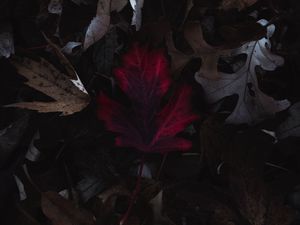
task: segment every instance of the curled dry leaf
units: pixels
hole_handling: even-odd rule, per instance
[[[74,113],[78,112],[85,108],[89,103],[89,95],[77,86],[80,86],[81,82],[77,76],[77,80],[72,80],[66,75],[59,71],[51,64],[47,60],[42,59],[38,62],[28,58],[22,59],[15,59],[11,61],[16,68],[19,74],[27,78],[29,80],[25,83],[31,87],[49,96],[55,100],[50,102],[23,102],[7,105],[7,107],[16,107],[34,110],[41,112],[62,112],[62,115],[70,115]],[[80,87],[85,90],[83,86]]]
[[[76,224],[85,225],[96,225],[95,217],[89,212],[83,209],[78,208],[73,202],[64,198],[57,193],[52,191],[42,193],[41,204],[42,210],[45,215],[49,218],[54,225],[72,225]]]
[[[102,38],[107,32],[109,28],[110,22],[111,1],[112,0],[99,0],[97,6],[97,11],[96,15],[91,22],[87,30],[84,41],[84,50],[85,50],[90,46]]]

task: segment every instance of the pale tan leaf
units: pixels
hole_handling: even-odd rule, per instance
[[[29,86],[45,94],[54,99],[56,101],[50,102],[24,102],[7,105],[9,107],[17,107],[30,109],[34,110],[38,110],[40,112],[62,112],[63,115],[69,115],[74,113],[80,111],[88,105],[89,101],[89,95],[83,91],[78,87],[74,84],[75,80],[71,80],[64,74],[59,71],[52,65],[44,59],[41,59],[40,62],[35,61],[28,58],[25,58],[21,60],[13,60],[12,63],[16,68],[19,74],[27,78],[29,80],[25,83]]]
[[[228,54],[225,46],[216,47],[212,46],[207,43],[204,38],[200,22],[193,21],[189,22],[185,25],[184,31],[184,35],[186,40],[193,50],[194,53],[190,55],[185,54],[177,50],[173,42],[172,36],[170,33],[166,38],[166,42],[168,47],[168,51],[172,59],[171,65],[171,69],[173,73],[180,72],[183,68],[191,59],[196,58],[201,58],[202,62],[201,68],[198,72],[204,77],[208,79],[219,79],[219,73],[218,75],[217,65],[220,55]]]
[[[84,45],[84,50],[85,50],[90,46],[102,38],[107,32],[109,28],[110,22],[111,1],[112,0],[99,0],[98,2],[96,15],[91,22],[88,28],[85,36]]]
[[[202,30],[201,26],[201,22],[190,22],[186,24],[184,31],[184,35],[187,41],[192,48],[195,54],[196,55],[202,59],[202,64],[199,73],[201,76],[214,80],[220,78],[218,72],[217,65],[219,57],[227,52],[224,48],[225,47],[215,47],[210,45],[205,41]]]

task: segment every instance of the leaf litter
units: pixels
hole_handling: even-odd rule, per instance
[[[17,1],[13,4],[5,0],[0,5],[2,12],[0,18],[0,64],[2,75],[0,86],[1,95],[0,124],[0,198],[1,224],[26,224],[152,225],[299,225],[299,175],[300,171],[299,136],[299,46],[298,1],[223,0],[211,1],[88,0],[56,1]]]

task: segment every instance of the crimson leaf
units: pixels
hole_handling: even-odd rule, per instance
[[[122,67],[116,69],[114,74],[122,91],[126,94],[132,103],[129,108],[111,99],[102,93],[99,96],[99,104],[98,117],[105,122],[107,129],[118,134],[116,141],[116,146],[133,147],[144,152],[157,152],[162,153],[179,150],[188,150],[191,146],[191,142],[185,139],[175,136],[180,132],[189,124],[199,117],[192,112],[192,108],[190,102],[192,91],[190,87],[186,85],[182,86],[163,108],[160,107],[162,98],[166,94],[171,82],[171,78],[169,72],[168,63],[163,50],[150,50],[146,48],[135,45],[123,56],[123,63]]]

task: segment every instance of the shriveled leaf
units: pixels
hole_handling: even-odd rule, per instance
[[[89,95],[83,91],[79,89],[80,83],[82,83],[77,80],[70,80],[68,76],[59,71],[52,65],[44,59],[40,59],[39,62],[32,60],[28,58],[25,58],[21,60],[12,60],[12,63],[16,68],[19,74],[27,78],[29,80],[25,83],[31,87],[49,96],[55,100],[51,102],[24,102],[16,103],[6,106],[11,107],[17,107],[29,109],[36,110],[40,112],[62,112],[62,115],[69,115],[80,111],[88,105],[89,101]]]
[[[134,27],[135,26],[137,31],[140,30],[142,23],[142,9],[144,4],[144,0],[130,0],[130,3],[133,10],[133,15],[131,23]]]
[[[97,11],[96,15],[91,22],[87,30],[84,41],[84,45],[83,45],[85,50],[90,46],[99,40],[106,34],[109,29],[110,21],[111,1],[112,0],[99,0],[97,6]]]
[[[283,65],[284,61],[282,57],[275,55],[271,53],[271,43],[268,38],[263,38],[258,41],[249,42],[233,52],[232,55],[247,54],[247,58],[244,66],[235,73],[231,74],[223,73],[219,72],[219,79],[213,80],[208,78],[199,72],[195,74],[196,81],[202,85],[204,89],[206,97],[209,103],[213,103],[217,102],[223,98],[237,93],[239,97],[237,105],[231,115],[227,118],[226,122],[236,124],[245,123],[254,124],[274,114],[287,108],[290,104],[288,100],[277,101],[265,94],[259,89],[255,70],[256,66],[260,66],[265,70],[272,71],[276,69],[276,67]],[[267,37],[270,37],[274,31],[275,27],[272,25],[268,27],[268,32]],[[264,25],[268,22],[263,20],[259,22]]]
[[[92,225],[96,224],[95,217],[89,212],[83,209],[77,208],[75,204],[68,200],[64,198],[56,192],[49,191],[42,193],[41,205],[43,213],[49,218],[54,225],[72,225],[76,224],[85,225]]]

